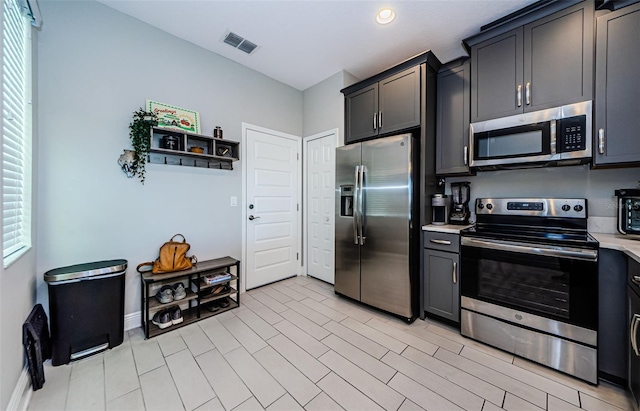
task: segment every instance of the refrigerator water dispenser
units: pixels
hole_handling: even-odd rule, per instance
[[[341,199],[340,204],[340,216],[345,217],[353,217],[353,213],[354,187],[353,185],[341,185],[340,188]]]

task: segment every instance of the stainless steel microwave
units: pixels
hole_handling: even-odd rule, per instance
[[[506,168],[523,168],[527,167],[582,164],[590,162],[592,157],[592,101],[587,101],[579,103],[502,118],[473,123],[470,126],[470,167],[480,170],[488,170]]]

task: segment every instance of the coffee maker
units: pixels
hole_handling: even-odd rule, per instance
[[[449,223],[456,225],[467,225],[469,222],[470,212],[469,208],[470,194],[470,182],[458,182],[456,183],[451,183],[451,198],[452,200],[449,218]]]

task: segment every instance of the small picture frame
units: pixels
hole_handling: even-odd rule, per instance
[[[146,110],[155,113],[158,119],[158,127],[179,130],[192,133],[199,134],[201,133],[201,126],[198,112],[151,100],[146,100]]]

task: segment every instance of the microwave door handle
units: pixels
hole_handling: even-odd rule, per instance
[[[364,193],[365,179],[365,175],[366,167],[363,165],[361,165],[359,175],[360,196],[359,207],[359,217],[360,225],[359,223],[360,231],[360,245],[364,247],[366,238],[365,234],[366,230],[366,199]]]
[[[623,217],[626,216],[626,212],[623,209],[623,202],[622,198],[618,198],[618,231],[622,234],[627,234],[623,227]]]
[[[553,120],[550,120],[550,150],[552,155],[555,155],[557,152],[557,124],[555,119],[551,119]]]

